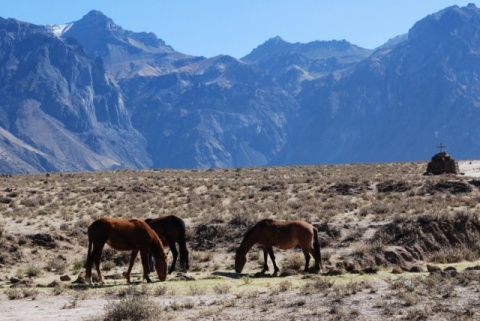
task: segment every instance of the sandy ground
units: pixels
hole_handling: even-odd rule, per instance
[[[73,300],[72,296],[62,296],[40,295],[34,300],[29,299],[15,300],[9,300],[3,295],[1,296],[0,319],[3,320],[61,320],[81,320],[101,314],[104,306],[107,302],[107,300],[97,297],[87,299],[79,301],[75,308],[69,308]]]
[[[465,174],[465,176],[476,177],[480,177],[480,161],[478,160],[465,160],[463,161],[459,161],[458,163],[460,171],[460,172]]]

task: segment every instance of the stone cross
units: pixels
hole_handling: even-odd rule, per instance
[[[445,150],[446,148],[446,146],[441,142],[439,146],[436,147],[440,149],[440,153],[442,153],[444,148]]]

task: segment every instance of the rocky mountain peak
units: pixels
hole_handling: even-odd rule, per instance
[[[474,4],[470,4],[465,7],[451,6],[434,14],[430,15],[419,21],[409,30],[408,36],[409,40],[415,42],[434,43],[440,41],[442,42],[449,41],[456,38],[461,38],[465,40],[472,40],[476,41],[480,38],[479,34],[480,28],[480,11]]]

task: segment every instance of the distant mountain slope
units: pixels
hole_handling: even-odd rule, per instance
[[[295,101],[286,93],[274,86],[272,80],[259,70],[228,56],[217,56],[185,67],[173,74],[155,77],[148,77],[125,80],[120,83],[129,99],[125,102],[132,108],[132,122],[146,137],[155,166],[172,168],[261,166],[269,164],[288,142],[287,123],[296,107]]]
[[[0,126],[3,132],[2,139],[9,147],[4,147],[3,153],[9,155],[9,164],[1,167],[13,172],[57,170],[88,170],[148,166],[151,162],[146,154],[143,139],[132,127],[128,113],[124,106],[122,97],[116,86],[107,77],[101,61],[94,62],[84,55],[82,47],[73,40],[65,42],[53,36],[42,27],[9,19],[0,19],[0,102]],[[29,163],[31,167],[25,167],[23,163]]]
[[[72,37],[81,43],[88,55],[93,58],[100,57],[102,58],[109,73],[117,79],[129,78],[137,76],[156,76],[169,73],[186,64],[205,58],[199,57],[194,57],[177,52],[154,34],[142,32],[132,32],[123,29],[102,13],[98,11],[93,10],[78,21],[69,24],[67,28],[63,28],[61,32],[55,33],[64,39]],[[57,26],[56,30],[60,30]]]
[[[229,56],[222,55],[210,58],[189,56],[179,53],[152,34],[136,33],[124,30],[98,11],[92,11],[78,21],[71,24],[61,35],[64,40],[73,37],[83,44],[91,58],[100,57],[105,65],[121,86],[126,98],[125,102],[132,116],[132,124],[145,136],[154,167],[184,168],[189,167],[223,167],[267,165],[282,149],[287,142],[287,119],[296,105],[287,92],[282,91],[261,68],[247,64]]]
[[[298,91],[303,80],[312,80],[331,73],[340,70],[357,63],[371,54],[372,50],[364,49],[351,44],[346,41],[314,41],[306,44],[300,43],[289,43],[278,37],[270,39],[255,49],[249,54],[240,60],[260,66],[263,69],[281,86],[291,91]]]
[[[463,159],[479,158],[480,150],[480,11],[472,4],[465,7],[452,6],[418,21],[405,35],[400,35],[372,51],[358,47],[345,41],[315,41],[307,44],[289,43],[278,37],[270,39],[240,60],[224,55],[206,58],[179,53],[152,34],[124,30],[98,11],[91,11],[78,21],[61,25],[37,26],[13,20],[0,20],[0,171],[11,172],[94,170],[118,168],[200,168],[332,163],[428,160],[435,152],[435,146],[442,140],[452,157]]]
[[[473,4],[463,8],[451,7],[429,16],[415,24],[408,33],[407,39],[395,45],[381,48],[369,57],[341,74],[310,82],[304,86],[300,99],[302,124],[288,162],[294,163],[337,162],[369,162],[429,159],[434,152],[436,144],[442,140],[449,148],[449,152],[456,157],[465,159],[476,158],[480,155],[480,127],[476,126],[480,118],[480,12]]]

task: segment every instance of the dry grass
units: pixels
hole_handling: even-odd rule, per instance
[[[303,319],[410,320],[449,319],[466,320],[480,317],[478,305],[480,287],[478,271],[426,275],[404,272],[428,263],[477,265],[480,254],[479,189],[476,181],[466,176],[422,177],[426,163],[369,164],[202,170],[158,170],[81,173],[53,173],[48,179],[43,175],[16,175],[11,178],[0,178],[0,284],[8,301],[20,301],[39,294],[23,287],[11,288],[11,278],[32,279],[35,291],[49,290],[48,295],[72,298],[62,305],[67,310],[81,309],[85,301],[72,291],[77,289],[103,300],[114,294],[103,315],[96,319],[134,318],[133,311],[143,309],[149,319],[149,307],[156,304],[162,307],[152,312],[168,319],[194,318],[201,319],[274,319],[289,317]],[[173,273],[161,286],[149,285],[132,291],[121,276],[128,263],[128,254],[106,249],[101,259],[108,286],[94,289],[72,283],[83,269],[87,244],[86,229],[94,219],[104,216],[128,219],[156,217],[169,214],[178,215],[186,221],[191,263],[187,281],[182,274]],[[303,275],[304,259],[300,249],[275,252],[280,270],[294,271],[290,277],[255,277],[263,263],[263,255],[256,247],[250,252],[245,275],[239,276],[232,272],[234,252],[248,227],[263,218],[307,220],[318,227],[324,263],[323,275]],[[134,281],[141,281],[139,262],[134,267]],[[71,280],[58,284],[59,275],[70,274]],[[400,276],[390,273],[393,267],[400,267]],[[127,309],[121,311],[118,301]]]

